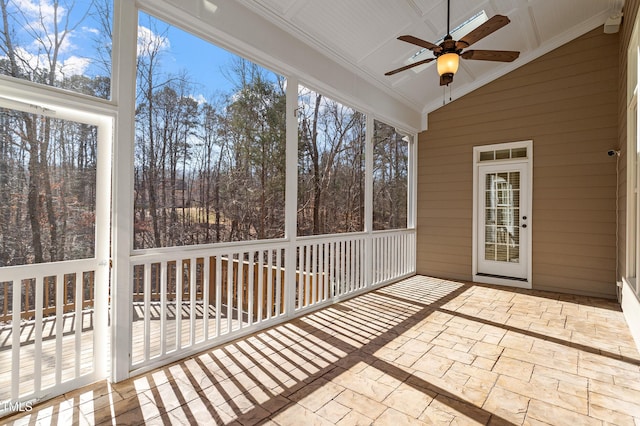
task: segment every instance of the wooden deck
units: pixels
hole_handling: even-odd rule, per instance
[[[134,365],[144,360],[144,304],[135,304],[133,312],[132,341],[132,360]],[[152,358],[161,354],[161,325],[161,318],[160,303],[150,303],[149,337],[149,356]],[[165,353],[175,350],[177,345],[177,321],[174,302],[167,305],[165,324],[166,330]],[[231,315],[227,315],[226,307],[222,306],[220,320],[220,335],[228,334],[230,326],[232,331],[240,328],[242,323],[247,326],[248,320],[246,313],[239,320],[235,310],[232,310]],[[180,337],[181,347],[190,346],[192,332],[190,323],[191,313],[189,302],[183,302],[180,329]],[[195,307],[194,341],[199,342],[205,340],[205,331],[204,310],[202,302],[196,302]],[[207,338],[215,337],[217,328],[215,305],[208,305]]]
[[[41,366],[40,377],[42,390],[54,385],[56,381],[55,372],[55,365],[57,346],[56,331],[56,316],[43,319],[41,350],[37,352],[35,340],[36,336],[35,321],[23,321],[21,325],[19,371],[20,377],[19,394],[23,394],[34,391],[35,363],[36,356],[40,357]],[[78,371],[76,365],[76,331],[78,326],[75,313],[65,314],[63,318],[63,336],[60,348],[64,355],[62,358],[61,381],[67,381],[74,378],[76,374],[85,375],[92,371],[93,359],[93,310],[84,310],[82,316],[82,327],[79,333],[80,347]],[[0,400],[11,400],[12,356],[12,324],[6,324],[0,327]]]
[[[80,361],[78,369],[76,365],[76,332],[78,324],[75,313],[63,314],[63,326],[61,350],[63,355],[61,378],[62,382],[91,373],[93,369],[94,348],[93,309],[87,309],[82,314],[82,328],[79,332],[80,346]],[[22,321],[20,340],[21,344],[19,369],[20,375],[20,394],[30,393],[34,389],[36,346],[35,338],[36,334],[35,321]],[[42,347],[39,353],[41,365],[41,389],[52,387],[56,382],[55,372],[56,349],[56,316],[43,319],[42,334]],[[6,323],[0,327],[0,401],[11,399],[12,360],[12,326]],[[144,359],[144,304],[135,304],[133,312],[132,333],[132,358],[134,365]],[[152,303],[150,307],[150,356],[154,357],[161,353],[160,329],[161,325],[159,303]],[[176,349],[176,324],[175,305],[169,304],[166,317],[166,334],[165,351],[169,352]],[[183,302],[181,329],[181,346],[187,346],[191,340],[190,307],[189,302]],[[196,318],[194,338],[196,342],[204,340],[204,312],[202,303],[196,305]],[[209,305],[208,336],[213,338],[216,328],[215,306]],[[229,320],[223,306],[220,323],[220,336],[229,332]],[[231,330],[238,330],[241,322],[232,311]],[[246,325],[247,319],[246,314],[241,319]],[[109,335],[103,337],[109,342]]]

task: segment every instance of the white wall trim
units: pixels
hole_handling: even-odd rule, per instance
[[[640,351],[640,298],[636,295],[632,286],[626,278],[623,278],[620,299],[621,307],[626,321],[639,351]]]

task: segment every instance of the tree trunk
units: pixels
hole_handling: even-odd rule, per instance
[[[31,230],[34,259],[35,263],[44,263],[41,235],[40,216],[41,215],[38,197],[39,187],[39,145],[36,141],[36,130],[32,119],[26,113],[22,114],[27,132],[27,141],[29,144],[29,160],[28,164],[29,178],[28,189],[27,206]]]
[[[51,133],[51,118],[44,118],[44,136],[42,137],[40,153],[39,170],[45,193],[45,202],[47,215],[47,219],[49,224],[50,244],[49,250],[50,254],[50,262],[61,260],[58,256],[59,249],[58,244],[58,226],[53,201],[53,196],[50,176],[48,162],[48,150]]]
[[[317,129],[319,112],[322,95],[316,94],[314,114],[312,125],[312,132],[311,139],[312,149],[313,178],[313,228],[312,232],[314,236],[320,233],[320,217],[321,199],[322,191],[320,171],[320,163],[318,141],[318,131]]]

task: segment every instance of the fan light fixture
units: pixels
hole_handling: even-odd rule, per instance
[[[459,65],[459,55],[456,53],[447,53],[442,55],[437,58],[437,70],[440,77],[446,74],[451,74],[451,78],[457,72]]]

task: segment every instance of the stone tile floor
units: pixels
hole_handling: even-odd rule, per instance
[[[535,425],[640,425],[640,358],[616,301],[568,295],[470,284],[416,276],[221,346],[115,385],[102,381],[35,406],[31,412],[1,420],[8,424],[155,424],[380,425],[446,424]]]

